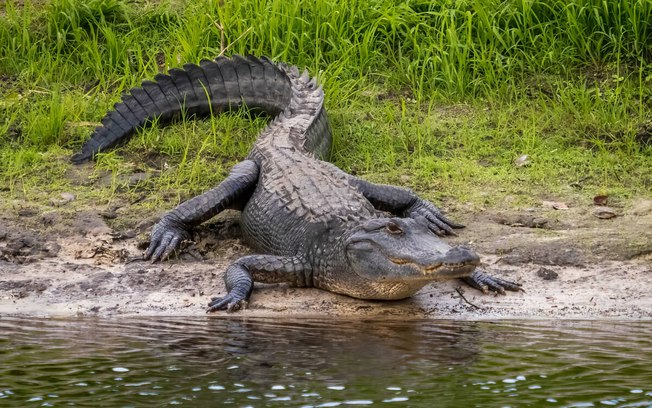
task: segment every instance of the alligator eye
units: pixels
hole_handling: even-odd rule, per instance
[[[390,233],[400,235],[398,234],[403,234],[403,231],[398,224],[393,221],[389,221],[386,225],[386,230]]]

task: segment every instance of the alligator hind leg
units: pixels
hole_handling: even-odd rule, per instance
[[[521,284],[499,278],[493,277],[481,271],[475,270],[472,275],[461,279],[470,286],[483,292],[483,293],[496,292],[504,295],[506,290],[513,291],[523,291]]]
[[[241,258],[227,268],[224,277],[227,295],[223,297],[213,297],[206,312],[212,312],[218,310],[236,311],[245,307],[253,289],[253,282],[270,283],[282,283],[287,282],[299,286],[312,286],[312,271],[310,265],[300,257],[289,257],[269,255],[249,255]]]
[[[440,210],[432,203],[421,198],[409,189],[395,186],[371,183],[351,176],[350,183],[364,195],[376,209],[383,211],[387,211],[399,216],[415,218],[413,217],[423,216],[428,222],[428,226],[431,231],[440,236],[447,235],[456,235],[453,228],[463,228],[464,226],[452,221],[442,214]]]
[[[154,262],[164,259],[177,249],[182,241],[190,237],[190,228],[206,221],[225,209],[242,209],[254,190],[258,179],[259,167],[253,160],[246,160],[233,167],[228,177],[214,189],[193,198],[183,203],[167,214],[154,226],[150,243],[145,255],[145,259],[150,259]]]

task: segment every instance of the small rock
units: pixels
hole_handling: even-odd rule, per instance
[[[603,206],[599,206],[594,210],[593,215],[598,218],[603,219],[609,219],[617,216],[617,215],[614,209],[610,207]]]
[[[537,272],[537,276],[543,279],[548,281],[555,280],[558,278],[558,273],[550,269],[542,267]]]
[[[541,217],[534,217],[528,226],[531,228],[544,228],[548,223],[548,219]]]
[[[537,216],[534,214],[506,214],[500,213],[491,218],[497,223],[514,227],[543,228],[552,228],[550,220],[543,217]]]
[[[111,228],[105,223],[103,218],[98,214],[92,211],[83,211],[77,213],[72,225],[75,231],[87,236],[98,236],[106,234],[111,234],[112,232]]]
[[[72,201],[76,198],[74,194],[64,192],[60,194],[61,199],[54,199],[50,200],[51,205],[54,206],[59,207],[67,204]]]
[[[114,219],[118,217],[118,215],[115,209],[107,209],[105,210],[100,212],[99,214],[105,219]]]
[[[514,165],[518,167],[522,167],[526,166],[530,164],[529,155],[525,154],[526,155],[521,155],[521,156],[514,160]]]
[[[51,211],[49,212],[43,213],[40,217],[41,224],[45,226],[49,226],[54,225],[60,222],[61,217],[60,216],[57,212]]]
[[[61,193],[61,198],[67,202],[74,201],[76,197],[76,196],[70,193],[64,192],[65,193]]]
[[[36,209],[30,208],[22,208],[18,210],[18,215],[22,217],[30,217],[35,215],[39,213],[38,212]]]
[[[53,241],[51,241],[44,244],[43,247],[42,251],[44,252],[44,256],[51,257],[56,257],[61,249],[61,246],[57,243]]]
[[[138,173],[131,174],[128,179],[127,181],[128,185],[133,186],[134,186],[142,182],[146,181],[152,177],[152,175],[148,173],[142,172],[136,172]]]

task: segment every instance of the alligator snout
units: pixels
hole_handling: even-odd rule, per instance
[[[457,264],[462,265],[478,265],[480,262],[480,257],[471,249],[467,247],[463,246],[456,246],[447,251],[443,259],[443,264],[448,265],[453,265]]]

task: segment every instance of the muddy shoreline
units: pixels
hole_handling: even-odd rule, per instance
[[[470,244],[482,255],[485,269],[493,274],[522,283],[526,292],[502,296],[486,295],[457,281],[437,282],[427,286],[411,299],[394,302],[374,302],[354,299],[316,289],[294,288],[283,285],[257,285],[247,310],[238,313],[243,316],[325,316],[454,319],[652,319],[652,200],[639,198],[618,209],[618,216],[611,219],[599,219],[590,205],[579,205],[563,211],[542,207],[500,211],[496,210],[470,211],[460,205],[453,214],[468,226],[453,242]],[[117,210],[106,208],[80,208],[75,202],[43,206],[13,199],[0,213],[0,315],[55,316],[202,316],[210,297],[225,293],[221,275],[229,263],[250,251],[240,240],[236,212],[223,214],[195,231],[192,240],[175,259],[153,265],[139,259],[147,242],[151,226],[162,213],[151,214],[125,206]]]

